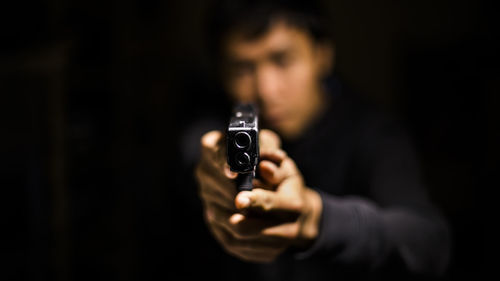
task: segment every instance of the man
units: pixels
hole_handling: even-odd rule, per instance
[[[230,171],[226,162],[223,131],[210,129],[197,142],[202,144],[195,168],[195,175],[207,227],[222,249],[229,255],[244,262],[235,270],[228,266],[226,275],[241,278],[251,276],[259,280],[352,280],[384,278],[439,277],[445,271],[449,256],[450,234],[446,223],[426,196],[414,150],[409,139],[400,126],[358,99],[331,76],[334,58],[333,45],[314,6],[290,1],[228,1],[216,8],[211,36],[223,86],[232,102],[254,102],[259,105],[262,123],[259,175],[252,191],[237,192],[235,185],[236,174]],[[293,216],[282,216],[283,212]]]

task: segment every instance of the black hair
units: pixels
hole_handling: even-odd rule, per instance
[[[210,8],[206,23],[206,39],[208,54],[212,59],[218,61],[221,56],[221,49],[223,41],[228,34],[235,30],[242,32],[242,35],[249,39],[257,38],[265,33],[270,27],[274,20],[281,19],[290,25],[305,30],[316,41],[332,41],[331,25],[328,16],[324,14],[326,9],[321,6],[322,2],[311,0],[307,1],[293,0],[214,0]]]

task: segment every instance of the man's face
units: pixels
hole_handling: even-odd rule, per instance
[[[294,138],[299,136],[310,123],[322,110],[324,103],[324,94],[321,87],[321,78],[330,70],[332,50],[329,46],[318,44],[305,32],[281,21],[272,25],[266,33],[255,39],[248,39],[235,32],[231,33],[225,42],[224,80],[226,89],[234,100],[240,102],[256,102],[260,105],[261,116],[265,125],[281,134],[284,138]]]

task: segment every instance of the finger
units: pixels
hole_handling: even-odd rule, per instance
[[[236,187],[234,181],[227,179],[213,171],[213,167],[207,167],[202,165],[195,170],[195,176],[199,186],[199,192],[211,192],[211,190],[220,194],[227,200],[233,200],[236,195]]]
[[[199,191],[199,195],[200,197],[205,203],[210,204],[216,204],[219,206],[228,210],[234,211],[235,209],[233,197],[228,197],[216,190],[207,188],[200,188]]]
[[[201,160],[197,165],[194,171],[194,175],[195,177],[199,182],[203,180],[207,177],[211,177],[218,181],[222,183],[227,183],[231,182],[224,174],[223,170],[218,167],[212,162],[204,160]]]
[[[257,218],[246,217],[245,215],[238,213],[234,213],[229,219],[230,227],[231,228],[227,230],[230,231],[232,235],[238,239],[243,240],[257,239],[261,237],[262,230],[270,227],[276,224],[276,223],[269,220],[265,220]]]
[[[242,249],[237,247],[228,247],[226,250],[230,253],[245,261],[249,262],[260,263],[269,263],[274,261],[285,249],[284,247],[277,249],[270,249],[250,248],[246,248]]]
[[[235,237],[246,240],[253,239],[260,240],[263,244],[261,245],[279,245],[283,244],[281,240],[271,237],[266,238],[262,236],[265,230],[282,224],[282,222],[278,220],[271,216],[262,217],[256,216],[247,216],[240,213],[235,213],[229,217],[229,222],[232,227],[231,229],[235,232]]]
[[[276,225],[274,224],[266,223],[262,221],[258,222],[254,219],[239,219],[244,216],[235,212],[228,218],[223,215],[225,219],[220,219],[221,214],[217,214],[218,211],[211,207],[208,211],[212,219],[210,223],[212,227],[216,227],[224,230],[229,236],[225,238],[226,244],[233,247],[247,248],[275,249],[281,247],[285,244],[283,240],[276,237],[264,237],[261,232],[266,229]]]
[[[259,170],[261,174],[261,178],[268,182],[278,185],[277,191],[283,196],[288,197],[296,197],[300,189],[304,186],[303,179],[294,161],[289,157],[285,157],[282,161],[279,167],[276,167],[264,162],[263,171]]]
[[[271,185],[259,179],[255,178],[253,180],[253,188],[259,188],[269,190],[275,190],[274,186]]]
[[[260,150],[262,151],[273,150],[281,147],[281,141],[278,135],[274,132],[270,130],[264,129],[262,129],[259,134],[259,142]]]
[[[241,259],[246,262],[257,263],[270,263],[276,260],[276,259],[284,250],[285,249],[278,251],[268,251],[270,250],[263,251],[251,249],[249,250],[237,250],[227,249],[228,252],[234,251],[235,253],[233,255]]]
[[[300,225],[297,221],[285,222],[283,223],[275,221],[265,220],[246,217],[241,214],[233,214],[229,219],[230,223],[234,225],[238,225],[238,229],[242,232],[247,233],[248,235],[252,234],[264,241],[274,241],[274,245],[283,245],[288,243],[284,241],[291,241],[295,239],[299,236],[300,230]],[[267,240],[262,238],[267,237]]]
[[[263,248],[253,245],[244,245],[232,238],[230,233],[229,233],[224,229],[216,226],[212,230],[212,232],[216,238],[222,245],[223,247],[229,254],[246,261],[255,262],[270,262],[274,260],[277,256],[285,250],[284,246],[277,248],[269,248],[265,247]]]
[[[253,229],[243,231],[234,221],[233,216],[242,215],[240,214],[234,214],[227,219],[221,220],[213,220],[212,224],[218,227],[223,228],[226,232],[230,234],[230,237],[235,241],[231,241],[233,244],[238,243],[242,243],[245,241],[254,241],[258,240],[260,232]],[[261,227],[258,229],[262,229],[265,227]],[[259,240],[259,245],[261,242]],[[253,243],[257,244],[256,242]]]
[[[215,153],[217,150],[219,146],[220,142],[223,137],[223,136],[222,132],[214,130],[215,131],[210,131],[204,134],[201,139],[201,143],[202,151],[204,152],[211,153]]]
[[[223,133],[219,131],[210,131],[202,136],[201,140],[202,154],[202,159],[210,163],[210,162],[219,168],[223,168],[227,161],[226,158],[226,153],[225,138]]]
[[[264,160],[259,163],[259,170],[261,179],[265,182],[271,185],[277,185],[283,181],[285,179],[286,175],[286,171],[278,166],[272,162],[265,160]]]
[[[201,158],[196,170],[202,169],[205,173],[218,177],[216,178],[221,178],[234,180],[238,174],[230,170],[229,166],[226,161],[222,163],[215,158],[220,157],[215,155],[217,153],[207,152]]]
[[[285,239],[291,241],[296,239],[299,235],[300,227],[299,223],[295,222],[288,222],[290,223],[285,223],[278,225],[270,226],[270,227],[263,230],[262,229],[262,234],[266,236],[273,237],[275,237]]]
[[[243,191],[238,194],[235,199],[235,206],[239,209],[255,209],[264,212],[264,213],[277,211],[296,212],[300,212],[303,206],[302,205],[301,200],[297,200],[295,196],[291,194],[289,195],[285,193],[280,193],[262,189],[256,188],[251,191]]]
[[[207,221],[210,227],[213,227],[217,225],[220,227],[228,228],[226,227],[229,223],[229,219],[233,212],[220,207],[218,205],[205,202],[204,207],[204,214]]]
[[[227,160],[224,164],[224,172],[225,176],[229,179],[233,179],[233,180],[237,178],[238,174],[238,173],[231,171],[229,164],[228,165]]]
[[[202,155],[202,156],[196,167],[195,172],[195,176],[198,177],[203,174],[205,175],[209,175],[218,179],[225,179],[229,178],[225,174],[224,166],[218,163],[215,158],[215,154],[207,149]]]
[[[286,159],[287,155],[287,154],[284,150],[278,149],[271,149],[273,150],[267,149],[269,150],[261,150],[259,156],[261,160],[268,160],[274,163],[279,166],[284,159]]]
[[[244,250],[257,249],[270,251],[280,249],[288,245],[289,242],[277,237],[263,237],[261,233],[257,238],[241,238],[235,235],[232,231],[220,224],[215,223],[213,226],[214,230],[222,232],[223,236],[219,238],[221,238],[226,246],[236,249]]]

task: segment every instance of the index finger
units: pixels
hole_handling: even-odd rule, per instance
[[[266,129],[261,129],[259,135],[259,144],[261,153],[264,152],[268,151],[272,151],[281,147],[281,140],[278,135],[274,132],[270,130]]]
[[[202,152],[208,153],[212,154],[217,153],[220,148],[223,137],[223,136],[222,132],[215,130],[206,133],[202,136],[201,141]]]
[[[226,154],[225,138],[223,132],[215,130],[214,131],[210,131],[204,134],[201,139],[202,155],[202,161],[206,161],[210,164],[222,169],[225,176],[232,179],[236,177],[235,173],[231,172],[227,163]]]

